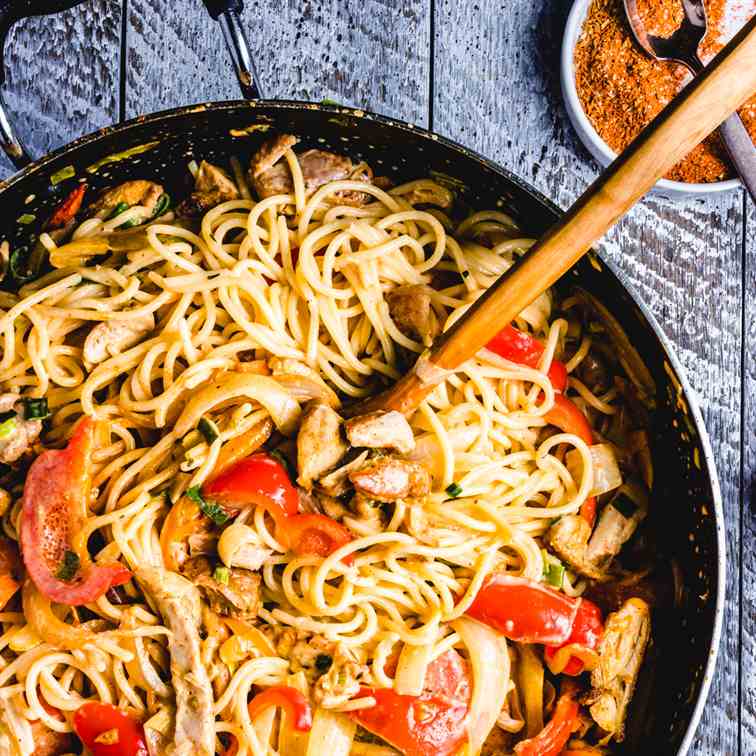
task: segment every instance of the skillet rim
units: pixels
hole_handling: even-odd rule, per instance
[[[138,126],[161,125],[194,113],[231,111],[248,108],[252,114],[258,109],[311,110],[366,119],[437,142],[476,162],[511,182],[555,215],[562,215],[564,211],[532,185],[509,170],[460,143],[419,126],[361,108],[293,100],[241,100],[237,99],[196,103],[137,116],[118,124],[104,127],[76,139],[39,158],[0,183],[0,195],[67,154],[115,135],[125,133]],[[720,484],[710,440],[699,404],[698,398],[676,353],[674,346],[649,308],[637,293],[628,275],[598,249],[594,249],[602,263],[617,280],[655,334],[680,383],[701,443],[711,487],[716,533],[717,594],[708,654],[696,704],[677,752],[678,756],[685,756],[689,750],[701,720],[713,681],[723,628],[727,565],[724,512]]]

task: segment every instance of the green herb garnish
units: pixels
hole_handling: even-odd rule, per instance
[[[229,585],[230,575],[230,571],[228,567],[223,566],[219,566],[215,568],[213,575],[214,580],[219,583],[225,585]]]
[[[9,269],[14,279],[21,284],[26,283],[36,277],[38,271],[34,270],[30,263],[29,252],[28,248],[24,246],[12,251],[9,258]]]
[[[160,196],[157,202],[153,213],[152,218],[156,218],[160,216],[166,212],[170,206],[171,199],[169,195],[165,193]]]
[[[123,201],[121,201],[116,205],[112,211],[108,216],[108,220],[112,219],[118,216],[130,208],[129,204]]]
[[[54,186],[63,181],[74,176],[75,176],[75,170],[72,165],[68,165],[51,175],[50,179],[50,183]]]
[[[628,519],[632,518],[638,509],[638,505],[627,496],[625,494],[619,493],[612,499],[611,504],[618,512]]]
[[[564,565],[558,562],[552,562],[545,566],[544,571],[544,580],[550,585],[556,588],[561,588],[564,579],[565,571]]]
[[[0,423],[0,440],[6,439],[14,433],[16,429],[16,424],[15,412],[14,416]]]
[[[333,660],[331,656],[326,654],[319,654],[316,658],[315,663],[315,667],[319,672],[324,673],[328,671],[333,664]]]
[[[228,520],[229,516],[225,511],[218,503],[206,501],[201,494],[199,486],[193,486],[186,491],[187,497],[196,503],[202,512],[217,525],[222,525]]]
[[[55,576],[60,580],[68,582],[74,578],[80,567],[80,561],[79,557],[75,552],[68,550],[64,553],[63,560]]]
[[[46,419],[50,415],[47,398],[26,398],[22,399],[24,410],[24,419],[27,420],[40,419],[38,420]]]
[[[454,482],[448,486],[445,490],[448,495],[453,498],[457,498],[462,494],[463,490],[461,486],[458,483]]]
[[[321,104],[329,106],[342,106],[342,104],[330,98],[325,98],[321,100]]]
[[[198,423],[197,429],[204,437],[208,444],[211,444],[220,437],[220,433],[216,424],[208,418],[202,417]]]
[[[36,220],[36,216],[33,214],[26,213],[18,217],[18,223],[25,225],[31,224]]]

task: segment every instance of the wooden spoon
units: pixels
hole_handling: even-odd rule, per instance
[[[474,304],[465,315],[435,341],[429,352],[421,356],[411,370],[386,392],[351,407],[348,414],[354,415],[377,410],[398,410],[406,414],[412,413],[428,393],[452,371],[472,357],[525,308],[564,274],[671,168],[756,92],[756,16],[736,36],[695,80],[679,94],[635,140],[596,180],[553,227]]]

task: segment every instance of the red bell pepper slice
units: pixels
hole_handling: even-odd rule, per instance
[[[528,643],[539,643],[559,646],[566,643],[572,632],[581,599],[571,598],[538,582],[520,577],[510,576],[503,573],[494,573],[486,579],[471,606],[467,609],[466,614],[493,628],[515,642]]]
[[[73,724],[75,732],[93,756],[149,756],[142,723],[112,705],[98,702],[90,701],[79,707],[74,715]]]
[[[324,557],[328,556],[339,548],[352,541],[352,537],[349,531],[339,523],[331,518],[320,514],[300,514],[287,518],[281,529],[277,529],[276,534],[282,544],[300,556],[309,555]],[[348,564],[353,560],[353,554],[344,558],[344,562]]]
[[[546,726],[534,737],[521,742],[516,745],[514,751],[516,756],[558,756],[566,745],[571,735],[579,725],[579,707],[571,691],[559,696],[552,718]]]
[[[468,665],[457,652],[451,649],[431,663],[426,670],[424,693],[419,696],[400,695],[390,689],[361,689],[359,697],[373,696],[376,700],[376,706],[355,711],[350,714],[361,726],[386,741],[407,756],[452,756],[463,745],[467,736],[466,721],[472,694],[472,684]]]
[[[20,540],[24,563],[29,575],[39,591],[52,601],[75,606],[95,601],[111,587],[126,583],[131,577],[130,571],[120,564],[93,565],[86,548],[86,544],[77,544],[76,540],[87,516],[87,505],[91,490],[91,459],[94,446],[95,422],[86,416],[77,425],[67,447],[62,450],[48,450],[39,455],[29,469],[23,492]],[[63,577],[59,571],[69,556],[70,575]]]
[[[248,705],[249,717],[253,719],[270,707],[280,707],[284,709],[287,715],[287,721],[291,723],[294,730],[301,732],[308,732],[312,726],[312,711],[309,703],[303,694],[298,690],[289,686],[280,685],[271,687],[256,695]]]
[[[2,610],[8,602],[19,589],[21,586],[21,561],[17,544],[12,540],[5,538],[0,538],[0,610]]]
[[[544,416],[547,423],[555,426],[563,432],[576,435],[584,441],[590,447],[594,442],[593,432],[587,419],[579,407],[566,397],[557,393],[554,398],[554,405]],[[582,517],[593,527],[595,520],[597,503],[595,497],[589,497],[584,501],[580,511]]]
[[[66,198],[57,208],[54,213],[48,221],[46,227],[51,230],[63,227],[72,219],[73,219],[80,210],[87,187],[87,183],[82,183],[73,189]]]
[[[204,496],[223,505],[229,515],[235,514],[246,505],[260,506],[270,513],[278,527],[283,526],[286,518],[297,514],[299,498],[296,488],[292,484],[286,471],[282,464],[272,456],[264,452],[259,452],[239,461],[229,469],[222,472],[203,487],[202,492]]]
[[[486,348],[498,354],[502,357],[512,362],[537,369],[545,349],[544,345],[533,336],[508,325],[497,334],[491,341],[487,343]],[[564,392],[567,382],[567,372],[563,363],[553,359],[547,373],[555,392]]]
[[[545,646],[545,655],[547,660],[551,660],[559,649],[566,645],[577,644],[592,650],[596,650],[604,632],[602,613],[597,605],[586,599],[582,599],[580,603],[571,634],[566,643],[559,646]],[[576,676],[583,672],[584,664],[578,657],[571,657],[563,671],[565,675]]]

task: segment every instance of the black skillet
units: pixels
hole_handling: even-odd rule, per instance
[[[221,25],[246,100],[193,105],[135,119],[86,136],[34,162],[15,136],[0,102],[0,141],[19,172],[0,184],[0,198],[5,220],[0,236],[23,255],[58,202],[77,182],[86,181],[95,190],[133,178],[153,178],[164,183],[176,197],[186,192],[186,164],[193,158],[225,163],[234,154],[244,162],[264,139],[266,130],[292,132],[301,137],[304,145],[329,149],[368,161],[377,172],[401,180],[436,174],[453,178],[459,198],[473,209],[501,208],[512,214],[525,232],[539,237],[561,213],[556,206],[515,175],[458,144],[414,126],[374,114],[343,107],[298,102],[261,100],[240,18],[242,0],[204,0],[209,12]],[[684,589],[680,606],[656,611],[654,618],[654,645],[644,681],[635,698],[626,753],[685,754],[692,741],[711,681],[722,625],[725,565],[724,524],[720,492],[710,445],[694,395],[663,331],[629,286],[626,276],[605,259],[592,255],[583,259],[563,280],[563,286],[579,285],[595,295],[619,320],[654,377],[656,392],[651,421],[656,477],[648,532],[664,535],[655,541],[660,560],[681,567]],[[0,43],[15,20],[71,8],[81,0],[0,0]]]

